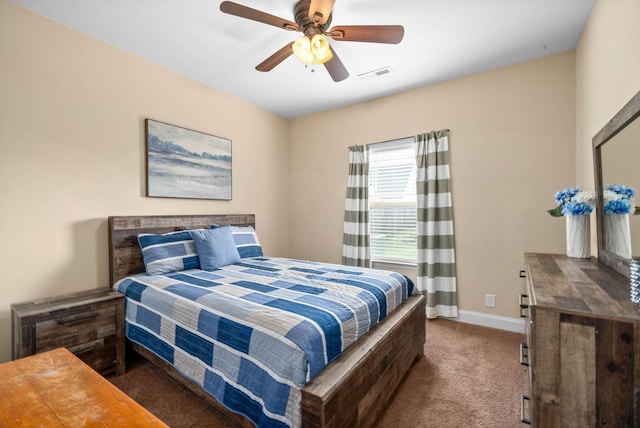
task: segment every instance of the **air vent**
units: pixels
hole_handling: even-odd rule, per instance
[[[392,72],[391,68],[388,66],[382,68],[368,72],[357,75],[364,80],[376,77],[379,77],[388,74]]]

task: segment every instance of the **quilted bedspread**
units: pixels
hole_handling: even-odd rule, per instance
[[[301,420],[301,388],[327,365],[407,298],[413,292],[413,283],[404,276],[394,272],[280,258],[261,257],[245,259],[240,263],[212,271],[188,270],[160,275],[140,274],[122,279],[113,287],[127,296],[126,311],[126,333],[128,338],[153,352],[198,384],[230,410],[244,415],[260,427],[300,426]]]

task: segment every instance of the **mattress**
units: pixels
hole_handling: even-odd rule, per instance
[[[412,294],[414,286],[410,279],[395,272],[273,257],[255,257],[212,271],[193,269],[159,275],[138,274],[118,281],[113,288],[126,295],[126,334],[128,339],[146,348],[174,366],[179,372],[197,383],[231,411],[242,414],[260,427],[295,427],[301,424],[301,388],[359,338],[370,330]]]

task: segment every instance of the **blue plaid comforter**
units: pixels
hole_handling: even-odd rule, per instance
[[[141,274],[125,278],[114,284],[114,288],[127,296],[126,313],[126,333],[128,338],[153,352],[198,384],[230,410],[244,415],[260,427],[280,427],[299,426],[301,422],[300,400],[302,387],[347,348],[411,295],[413,283],[403,275],[393,272],[289,259],[260,257],[245,259],[240,263],[212,271],[189,270],[159,275]]]

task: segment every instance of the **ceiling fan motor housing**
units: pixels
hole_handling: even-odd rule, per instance
[[[332,14],[330,14],[325,24],[315,26],[313,21],[309,17],[309,13],[311,2],[311,0],[301,0],[296,5],[294,9],[294,17],[295,21],[298,25],[301,32],[311,39],[314,34],[326,34],[325,29],[331,25]]]

